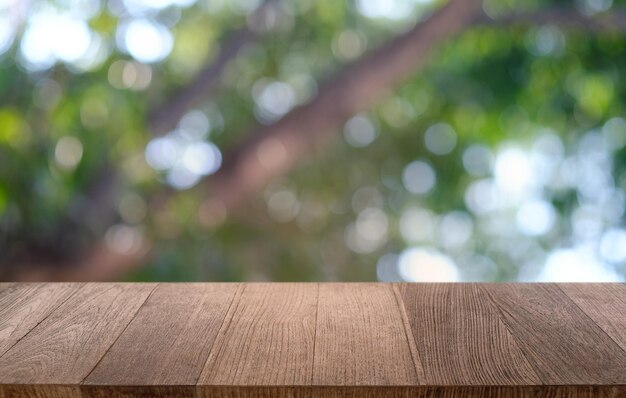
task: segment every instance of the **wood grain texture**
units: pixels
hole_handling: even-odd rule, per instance
[[[589,284],[572,283],[570,284],[559,284],[559,287],[606,333],[626,352],[626,284],[601,283]]]
[[[7,284],[6,288],[0,291],[0,357],[47,316],[80,288],[82,284],[74,284],[65,283],[61,284]]]
[[[81,398],[86,398],[196,398],[196,393],[195,386],[177,385],[170,386],[162,385],[131,385],[127,386],[121,385],[108,385],[104,386],[82,385],[80,387]]]
[[[497,310],[475,284],[399,284],[394,287],[399,291],[410,325],[422,365],[424,369],[426,383],[432,385],[531,385],[540,384],[539,379],[532,367],[524,356],[506,327],[502,322]]]
[[[398,303],[391,284],[320,284],[316,334],[313,385],[403,385],[420,384],[424,381],[418,373],[411,351]]]
[[[68,385],[64,386],[58,385],[0,385],[0,398],[82,398],[79,385]]]
[[[626,353],[623,349],[626,307],[625,285],[485,284],[266,284],[17,284],[0,289],[0,330],[13,341],[0,357],[0,398],[130,398],[134,397],[183,398],[455,398],[459,397],[626,398]]]
[[[143,284],[86,284],[9,350],[0,359],[0,384],[78,384],[86,377],[128,324],[153,289],[155,285]]]
[[[99,363],[83,384],[98,385],[195,385],[238,288],[238,284],[185,284],[162,284],[158,286],[123,333]]]
[[[210,356],[198,382],[199,385],[303,385],[310,384],[313,376],[313,355],[318,294],[317,285],[289,283],[281,284],[255,284],[246,284],[242,292],[235,300],[220,332]]]
[[[608,386],[413,386],[409,387],[393,386],[317,386],[295,387],[237,387],[222,386],[213,388],[206,387],[199,391],[198,398],[488,398],[624,398],[624,388]]]
[[[544,384],[569,385],[594,385],[611,384],[626,385],[626,353],[611,339],[554,284],[496,284],[492,285],[481,285],[481,289],[486,292],[499,309],[505,323]]]
[[[259,386],[237,387],[222,386],[204,387],[194,396],[193,387],[187,386],[123,386],[109,387],[80,386],[0,386],[0,398],[72,398],[76,397],[111,398],[178,398],[187,397],[210,398],[482,398],[486,397],[497,398],[624,398],[623,389],[618,387],[604,386],[510,386],[503,387],[491,386],[434,387],[430,386],[410,387],[379,386],[361,387],[330,386],[268,387]]]

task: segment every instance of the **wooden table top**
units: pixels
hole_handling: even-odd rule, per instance
[[[626,284],[277,284],[190,284],[61,283],[57,284],[7,284],[0,286],[0,397],[269,397],[428,397],[529,396],[626,397]]]

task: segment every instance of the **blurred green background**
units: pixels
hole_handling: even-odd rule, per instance
[[[486,0],[473,8],[427,0],[0,0],[0,277],[5,280],[61,280],[371,281],[623,281],[626,274],[626,231],[624,224],[626,177],[626,50],[626,2],[607,0],[547,1]],[[401,40],[416,42],[413,53],[396,49]],[[369,73],[357,73],[369,61]],[[427,29],[446,32],[441,38]]]

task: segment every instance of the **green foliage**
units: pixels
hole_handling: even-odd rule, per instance
[[[165,205],[155,205],[155,197],[168,190],[166,173],[151,168],[143,154],[152,137],[148,122],[150,110],[186,86],[207,62],[212,62],[231,33],[246,24],[246,13],[231,5],[200,1],[188,7],[171,6],[148,15],[169,28],[174,38],[172,50],[162,62],[141,63],[115,45],[116,30],[131,17],[117,16],[104,6],[87,23],[113,50],[94,66],[83,70],[69,61],[34,71],[21,61],[20,36],[0,61],[0,263],[39,251],[69,258],[101,238],[112,240],[111,225],[126,225],[155,245],[147,265],[128,277],[132,280],[398,280],[433,276],[422,267],[440,267],[443,256],[458,266],[460,280],[540,280],[546,263],[557,250],[578,250],[593,257],[591,276],[620,279],[626,271],[626,254],[610,245],[626,237],[623,227],[626,151],[625,95],[626,41],[623,34],[535,24],[474,26],[432,53],[426,69],[417,73],[364,116],[374,129],[375,140],[357,148],[344,138],[311,156],[286,176],[275,179],[259,195],[246,201],[239,215],[201,212],[210,183],[174,193]],[[272,124],[259,105],[259,93],[272,82],[286,82],[302,103],[313,99],[317,85],[340,68],[398,34],[437,5],[416,4],[414,15],[400,21],[365,17],[351,1],[277,2],[275,26],[257,43],[247,45],[225,69],[218,95],[196,105],[211,124],[210,134],[202,139],[216,144],[225,157],[260,124]],[[417,159],[431,165],[437,178],[434,187],[425,194],[410,193],[402,176],[409,164]],[[487,1],[484,10],[493,17],[573,5],[541,2]],[[451,151],[436,155],[425,140],[429,127],[442,123],[453,129],[456,138]],[[502,167],[518,167],[503,161],[507,148],[519,148],[529,162],[544,162],[541,167],[497,177],[498,158]],[[549,227],[525,232],[523,206],[539,201],[554,213],[529,215],[551,218]],[[385,262],[409,248],[420,248],[431,254],[430,262],[405,264],[404,274]],[[499,178],[520,178],[509,185],[533,185],[519,197],[496,184]],[[487,169],[482,172],[470,169],[471,148],[478,148]],[[106,195],[98,190],[106,172],[116,176]],[[482,191],[472,209],[471,194],[493,185],[497,199]],[[101,199],[106,202],[95,214],[85,209]],[[47,3],[63,10],[64,1]]]

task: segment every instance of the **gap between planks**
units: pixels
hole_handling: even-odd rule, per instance
[[[311,385],[313,385],[315,378],[315,354],[317,338],[317,326],[319,310],[319,304],[320,284],[316,283],[316,307],[314,326],[315,324],[314,333],[313,344],[313,348],[311,368],[312,369],[311,376]]]
[[[610,339],[626,354],[626,350],[623,345],[623,343],[619,341],[613,336],[592,317],[588,312],[588,310],[585,310],[570,294],[566,289],[564,289],[561,283],[556,283],[556,285],[571,302],[594,324]],[[619,301],[626,307],[626,301],[622,300],[622,298],[618,296],[614,296],[612,292],[611,295],[615,297],[615,299]],[[626,316],[626,314],[623,315]]]
[[[397,283],[393,283],[391,287],[393,291],[403,324],[405,333],[405,337],[410,350],[414,365],[417,379],[420,380],[425,380],[425,373],[413,333],[408,317],[402,296]]]
[[[626,357],[624,352],[609,334],[590,318],[589,314],[583,310],[555,283],[543,284],[494,284],[489,289],[487,284],[478,284],[495,306],[505,326],[518,343],[524,355],[530,362],[535,371],[540,377],[541,385],[611,385],[623,387],[626,376]],[[572,338],[577,344],[572,350]],[[571,333],[571,336],[564,337],[563,333]]]
[[[246,286],[245,282],[241,284],[237,284],[237,289],[230,302],[227,310],[222,320],[219,328],[214,340],[211,345],[210,349],[204,364],[201,369],[196,378],[194,385],[197,386],[199,381],[205,370],[209,364],[210,360],[212,357],[215,344],[218,340],[220,335],[222,335],[223,331],[227,326],[227,319],[229,319],[229,324],[233,317],[228,317],[234,309],[232,308],[237,306],[234,304],[241,298]],[[194,394],[198,395],[197,394],[197,389],[194,389]]]
[[[96,363],[90,371],[81,381],[78,385],[82,385],[85,380],[89,377],[102,361],[111,349],[124,333],[128,328],[139,312],[144,306],[160,285],[160,283],[156,283],[153,288],[150,292],[145,299],[137,309],[126,325],[113,342],[107,349],[105,352]]]
[[[42,319],[41,319],[24,334],[20,337],[12,344],[1,353],[0,358],[1,360],[8,352],[22,340],[25,338],[42,323],[48,318],[59,308],[63,305],[81,290],[85,287],[86,283],[76,283],[77,287],[66,297],[57,304],[52,307]],[[45,284],[43,283],[34,283],[37,285],[37,289],[41,289]],[[7,290],[14,285],[19,285],[16,283],[7,283]]]

